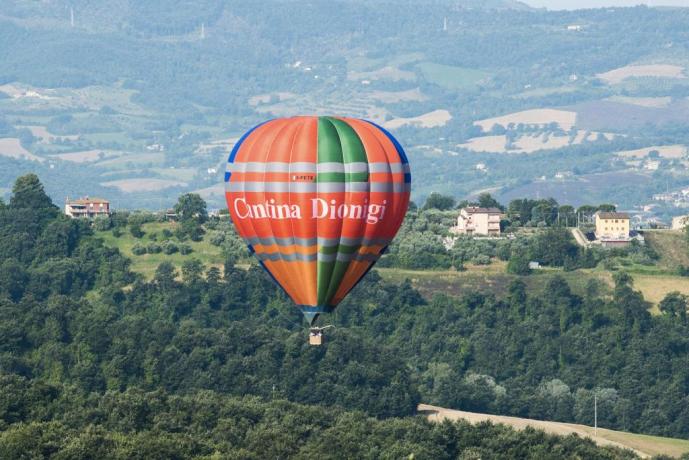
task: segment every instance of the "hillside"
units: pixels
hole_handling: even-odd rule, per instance
[[[45,6],[21,1],[7,1],[0,18],[0,52],[9,57],[0,62],[0,192],[6,194],[16,174],[27,171],[40,172],[53,199],[60,204],[67,196],[105,196],[119,209],[160,209],[171,205],[175,196],[187,191],[200,191],[213,209],[223,207],[223,194],[218,191],[228,154],[238,137],[265,118],[303,114],[338,114],[369,119],[389,127],[408,151],[414,177],[413,199],[422,202],[433,190],[463,198],[491,188],[504,200],[517,196],[548,196],[577,205],[587,202],[613,202],[624,208],[655,204],[644,220],[656,217],[666,220],[682,211],[671,201],[652,201],[655,194],[680,191],[689,186],[686,121],[689,110],[689,42],[684,32],[689,9],[622,8],[608,11],[551,12],[506,0],[429,3],[421,15],[415,3],[337,1],[338,21],[333,24],[330,5],[316,4],[306,11],[295,11],[290,2],[273,1],[254,4],[206,1],[193,7],[182,1],[140,3],[118,0],[116,15],[93,3],[55,1]],[[618,152],[661,151],[660,158],[629,158]],[[663,155],[668,148],[679,149],[680,156]],[[81,59],[72,58],[77,48]]]
[[[386,268],[384,263],[377,270],[384,279],[398,283],[408,279],[428,299],[439,293],[459,296],[474,292],[504,297],[512,280],[522,279],[531,292],[541,292],[549,280],[556,276],[565,278],[574,292],[583,296],[590,281],[596,281],[605,289],[610,289],[614,286],[613,278],[614,270],[602,268],[567,271],[549,268],[528,276],[520,276],[508,273],[504,262],[495,259],[490,265],[467,264],[464,270],[417,270],[401,268]],[[185,261],[198,260],[208,267],[223,269],[225,240],[213,242],[219,231],[233,233],[228,219],[218,226],[214,225],[198,242],[187,240],[183,243],[173,236],[180,225],[174,222],[149,222],[142,225],[143,237],[135,238],[126,228],[115,237],[112,230],[101,231],[96,234],[103,239],[106,245],[117,249],[132,260],[132,270],[151,280],[159,263],[170,262],[180,268]],[[689,296],[689,282],[677,273],[679,266],[689,266],[689,244],[682,233],[669,231],[651,231],[645,233],[649,247],[658,253],[659,259],[650,265],[636,264],[622,259],[615,270],[621,269],[629,273],[633,278],[635,286],[653,306],[652,311],[657,314],[656,306],[669,292],[678,291]],[[188,254],[182,254],[178,251],[168,254],[163,252],[134,254],[133,250],[135,246],[159,245],[168,239],[175,244],[187,244],[191,250]],[[245,250],[242,241],[228,238],[235,250],[239,251],[239,265],[247,268],[255,262]]]
[[[622,432],[601,428],[595,429],[589,426],[554,422],[469,412],[442,408],[424,404],[420,404],[418,409],[420,414],[427,415],[428,420],[439,422],[446,420],[464,420],[474,424],[485,422],[506,425],[518,430],[523,430],[529,427],[552,434],[561,435],[575,435],[593,440],[597,445],[614,447],[632,450],[643,459],[662,455],[677,458],[689,452],[689,440],[657,437]]]

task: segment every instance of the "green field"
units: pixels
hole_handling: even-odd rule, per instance
[[[158,244],[163,241],[162,230],[167,229],[174,232],[177,223],[171,222],[156,222],[144,224],[143,229],[145,235],[141,238],[136,238],[126,229],[120,237],[115,237],[111,231],[100,232],[96,234],[103,239],[106,245],[117,248],[126,256],[132,260],[132,270],[143,275],[147,279],[151,279],[160,263],[167,261],[180,268],[185,260],[196,259],[208,267],[213,266],[222,268],[224,261],[221,248],[213,245],[206,238],[201,242],[184,241],[193,248],[192,254],[184,255],[178,253],[167,255],[163,253],[154,254],[134,255],[131,248],[138,243],[144,245],[153,242],[151,236],[156,235]]]
[[[451,66],[429,62],[425,62],[417,65],[417,67],[421,72],[426,80],[439,86],[452,90],[460,90],[472,87],[477,85],[491,76],[490,73],[476,69]]]
[[[383,278],[393,282],[401,282],[407,279],[429,300],[435,293],[443,293],[451,295],[463,295],[474,292],[478,292],[487,295],[493,294],[499,297],[506,294],[510,282],[516,279],[522,279],[531,292],[541,293],[550,279],[556,275],[562,276],[569,284],[573,292],[579,295],[584,295],[588,280],[595,279],[600,281],[601,289],[606,290],[611,283],[611,277],[607,272],[599,273],[588,270],[580,270],[568,272],[558,269],[545,269],[534,271],[532,275],[526,276],[519,276],[506,273],[505,268],[505,263],[500,261],[493,261],[492,265],[484,266],[467,265],[464,271],[405,270],[393,268],[381,268],[377,269]]]

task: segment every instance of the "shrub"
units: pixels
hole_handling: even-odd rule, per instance
[[[132,253],[136,255],[141,255],[146,254],[147,251],[145,247],[142,245],[138,243],[132,247]]]
[[[146,250],[149,254],[156,254],[162,252],[162,248],[159,244],[152,242],[147,245]]]
[[[476,265],[490,265],[491,261],[490,257],[484,254],[479,254],[472,259],[472,263]]]
[[[112,221],[110,217],[106,216],[100,216],[95,218],[93,225],[95,230],[100,231],[105,231],[109,230],[112,226]]]
[[[180,244],[178,248],[180,253],[183,255],[187,255],[192,253],[193,251],[192,247],[190,245],[186,244]]]
[[[162,243],[162,249],[165,254],[170,255],[175,253],[178,252],[179,248],[178,247],[174,242],[167,240]]]
[[[525,253],[521,250],[517,250],[511,256],[507,265],[507,272],[518,275],[526,275],[530,274],[531,270],[529,266],[529,260]]]
[[[130,234],[136,238],[140,238],[144,236],[144,233],[142,229],[141,224],[135,223],[130,226]]]
[[[225,239],[225,237],[224,233],[217,231],[213,231],[210,235],[210,242],[215,246],[220,246],[224,243]]]

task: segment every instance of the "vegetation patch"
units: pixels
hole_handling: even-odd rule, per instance
[[[491,77],[491,73],[477,69],[446,65],[430,62],[417,63],[417,67],[426,81],[451,90],[462,90],[475,87],[480,84],[485,82]]]

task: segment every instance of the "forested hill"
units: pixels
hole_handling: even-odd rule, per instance
[[[234,266],[235,256],[228,253],[224,270],[206,266],[190,255],[179,270],[169,262],[161,263],[150,281],[131,271],[129,260],[104,244],[87,222],[60,216],[35,175],[19,177],[10,200],[0,208],[0,458],[106,458],[182,458],[218,455],[232,458],[323,455],[341,458],[343,452],[363,452],[371,458],[414,455],[418,458],[494,457],[545,458],[626,458],[632,454],[596,447],[577,438],[558,439],[528,431],[520,435],[500,427],[430,424],[411,417],[420,401],[473,410],[590,423],[594,388],[598,393],[600,426],[681,437],[689,435],[688,368],[689,325],[681,307],[652,318],[627,277],[619,275],[613,297],[601,296],[592,285],[585,298],[573,294],[563,279],[553,279],[543,296],[526,293],[522,282],[512,284],[508,300],[478,295],[457,298],[440,295],[427,303],[409,283],[388,283],[372,272],[331,318],[336,326],[324,347],[308,347],[301,315],[260,269]],[[191,216],[178,225],[186,231],[204,230]]]

